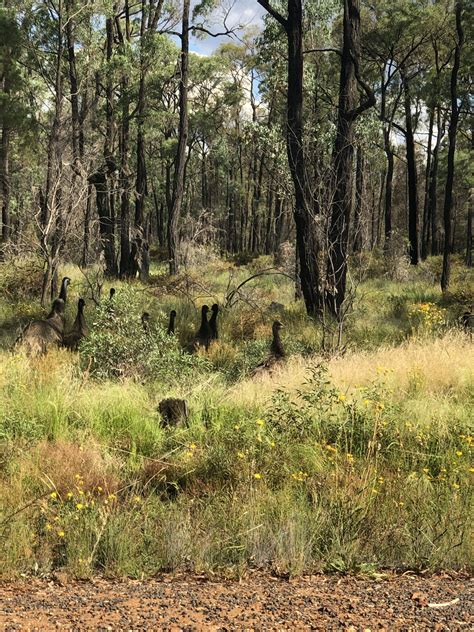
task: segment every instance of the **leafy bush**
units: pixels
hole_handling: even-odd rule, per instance
[[[168,335],[164,329],[158,326],[150,326],[149,332],[143,329],[140,319],[140,304],[137,292],[129,288],[124,288],[112,303],[103,301],[96,311],[89,336],[82,341],[80,348],[82,366],[88,369],[98,378],[105,379],[115,377],[128,377],[139,379],[149,378],[167,382],[176,381],[186,381],[198,372],[208,371],[209,364],[202,356],[183,353],[176,338]]]
[[[426,302],[408,305],[408,316],[411,327],[413,333],[420,335],[427,335],[439,332],[445,323],[445,311],[432,302]]]

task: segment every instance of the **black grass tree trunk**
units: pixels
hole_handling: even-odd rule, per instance
[[[450,259],[452,239],[452,213],[453,191],[454,175],[455,167],[454,163],[456,143],[456,139],[460,108],[458,102],[457,88],[458,76],[460,66],[461,52],[464,40],[464,34],[462,26],[462,1],[458,0],[455,5],[456,35],[457,39],[454,54],[454,61],[451,76],[450,86],[451,98],[451,112],[448,133],[449,140],[447,166],[447,173],[444,203],[444,236],[443,265],[441,281],[441,288],[444,293],[448,289],[450,281]]]

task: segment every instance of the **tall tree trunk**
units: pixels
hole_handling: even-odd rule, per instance
[[[418,200],[417,171],[414,135],[411,106],[411,98],[409,80],[402,72],[404,96],[406,152],[407,168],[408,206],[408,226],[409,248],[410,264],[417,265],[419,261],[418,224]]]
[[[181,74],[179,88],[179,130],[178,145],[173,183],[172,201],[169,214],[168,229],[169,269],[171,275],[179,274],[179,234],[178,227],[184,192],[184,176],[188,135],[188,74],[189,52],[189,22],[190,0],[183,0],[182,32],[181,37]]]
[[[79,110],[79,91],[75,51],[74,26],[74,19],[72,15],[74,8],[74,0],[68,0],[66,7],[67,11],[67,18],[65,26],[66,40],[68,53],[69,75],[69,79],[71,91],[71,112],[72,134],[72,148],[74,161],[78,161],[81,157],[81,150],[84,146],[82,123]]]
[[[3,258],[5,254],[5,247],[8,243],[10,239],[10,231],[11,227],[10,218],[10,180],[9,159],[10,137],[10,130],[6,121],[4,121],[2,128],[0,143],[0,190],[2,199],[1,212],[1,239],[0,258]]]
[[[362,212],[364,192],[364,156],[362,147],[359,145],[357,149],[356,172],[355,208],[354,217],[354,232],[353,251],[358,254],[362,249]]]
[[[148,244],[145,225],[144,206],[147,193],[147,176],[146,171],[145,148],[144,118],[145,112],[145,88],[146,68],[145,49],[146,27],[146,17],[147,13],[146,0],[142,0],[142,11],[140,35],[140,75],[137,108],[136,172],[135,197],[134,238],[135,245],[134,249],[135,255],[132,265],[134,272],[139,272],[141,281],[147,281],[149,276],[149,267]]]
[[[310,208],[311,193],[307,177],[303,139],[303,41],[302,0],[288,0],[288,15],[286,19],[273,8],[267,0],[257,0],[284,28],[287,36],[288,50],[287,126],[287,149],[289,164],[295,190],[294,217],[296,232],[297,255],[299,262],[299,275],[301,283],[301,289],[308,315],[314,316],[322,311],[321,279],[319,261],[320,247],[317,240],[314,223]]]
[[[115,251],[115,220],[114,197],[112,189],[112,175],[115,170],[115,163],[113,155],[114,115],[114,94],[112,78],[109,72],[106,81],[106,130],[103,151],[105,166],[101,167],[96,173],[89,177],[89,182],[95,186],[98,218],[107,275],[112,276],[117,275],[117,269]],[[112,61],[114,38],[114,21],[110,16],[106,21],[106,58],[108,63]]]
[[[63,102],[62,61],[64,49],[63,36],[64,21],[62,0],[58,0],[57,7],[57,44],[55,64],[54,105],[54,115],[48,143],[47,165],[45,189],[42,199],[40,218],[41,233],[40,242],[43,256],[45,260],[45,269],[43,275],[41,301],[42,307],[46,305],[53,295],[61,244],[58,240],[57,230],[60,226],[61,204],[60,188],[61,190],[62,164],[61,121]]]
[[[84,224],[84,239],[82,256],[81,263],[82,267],[86,267],[89,262],[89,254],[90,232],[91,215],[92,201],[92,186],[89,182],[87,192],[86,208]]]
[[[130,143],[130,108],[129,79],[127,69],[122,74],[120,83],[121,87],[121,105],[120,154],[120,256],[119,272],[121,277],[133,276],[133,263],[131,257],[130,212],[130,200],[131,176],[129,163]],[[125,26],[125,34],[120,27],[120,20],[116,18],[117,29],[119,37],[121,52],[125,57],[127,48],[131,40],[130,18],[129,1],[125,0],[124,10]]]
[[[336,136],[332,158],[334,185],[334,191],[330,224],[328,236],[328,249],[326,303],[331,315],[340,318],[346,293],[347,261],[347,249],[352,200],[353,137],[355,120],[364,111],[375,104],[375,97],[366,84],[363,83],[358,70],[360,55],[360,0],[344,0],[343,37]],[[356,86],[356,80],[362,85],[366,94],[365,100],[356,107],[358,96]]]
[[[461,52],[464,41],[464,35],[461,18],[463,5],[461,0],[457,0],[455,7],[456,33],[457,39],[454,54],[454,60],[450,83],[451,103],[451,114],[448,132],[449,142],[447,164],[447,172],[444,203],[444,234],[443,267],[441,281],[441,288],[444,293],[448,289],[450,280],[450,252],[452,240],[452,199],[455,167],[454,163],[456,142],[456,138],[460,108],[458,104],[457,89],[457,83],[461,56]]]
[[[399,97],[399,95],[396,99],[387,116],[387,89],[391,76],[390,64],[387,71],[387,64],[384,64],[381,70],[381,114],[380,116],[383,123],[383,128],[384,150],[386,155],[387,163],[384,173],[385,194],[384,205],[384,252],[390,251],[390,242],[392,234],[392,208],[393,186],[394,162],[394,153],[391,141],[391,131]],[[388,78],[385,77],[388,72]]]
[[[466,267],[471,268],[473,265],[473,259],[472,255],[473,245],[473,217],[474,195],[474,188],[471,188],[468,204],[467,228],[466,237],[466,246],[465,263]]]
[[[444,133],[444,121],[442,124],[440,103],[436,104],[436,118],[437,136],[435,145],[432,154],[429,184],[429,214],[431,221],[431,255],[436,257],[440,252],[440,245],[439,226],[437,204],[437,185],[439,158],[439,152],[441,144],[441,140]]]
[[[427,158],[425,176],[425,190],[423,210],[423,224],[422,231],[421,254],[422,260],[425,260],[428,255],[429,240],[430,236],[431,220],[429,214],[430,210],[429,197],[429,190],[432,155],[432,144],[435,110],[434,106],[430,110],[428,135],[427,150]]]

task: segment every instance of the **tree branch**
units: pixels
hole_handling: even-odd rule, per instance
[[[358,60],[351,51],[351,57],[353,62],[354,68],[354,72],[356,79],[358,83],[363,89],[366,94],[366,99],[361,101],[358,107],[353,110],[350,114],[351,118],[355,119],[366,110],[376,105],[376,100],[375,95],[372,89],[362,78],[359,71],[359,65]]]
[[[268,0],[257,0],[258,3],[273,17],[282,25],[285,30],[289,29],[288,28],[288,20],[281,15],[277,10],[273,8]]]
[[[338,49],[329,47],[327,48],[316,48],[303,51],[303,55],[311,53],[320,52],[333,52],[340,56],[342,56],[342,51]]]

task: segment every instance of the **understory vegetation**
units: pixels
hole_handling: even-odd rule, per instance
[[[307,317],[302,300],[295,301],[293,284],[284,276],[263,275],[244,285],[226,308],[226,298],[245,278],[269,267],[264,256],[243,267],[211,257],[208,265],[169,280],[155,263],[149,284],[114,282],[116,293],[113,312],[107,301],[108,287],[104,287],[97,307],[91,297],[93,268],[83,275],[72,265],[61,270],[72,278],[66,319],[71,324],[78,296],[85,297],[89,334],[75,354],[60,348],[36,359],[11,349],[21,324],[40,314],[41,271],[35,272],[35,262],[7,263],[0,266],[0,423],[0,573],[5,577],[26,573],[45,574],[60,568],[84,578],[99,572],[112,576],[148,577],[161,571],[186,570],[239,574],[252,566],[290,575],[318,570],[369,572],[387,568],[410,569],[466,568],[471,565],[470,526],[472,511],[472,421],[474,417],[474,358],[472,340],[459,325],[459,316],[472,299],[473,273],[455,263],[450,294],[442,295],[435,284],[442,260],[434,258],[403,272],[403,281],[373,274],[359,285],[353,310],[345,323],[344,354],[323,345],[322,327]],[[218,340],[207,353],[191,355],[181,352],[196,331],[200,304],[216,301],[222,306]],[[275,316],[282,322],[287,361],[273,371],[252,376],[252,370],[268,353],[271,322]],[[162,428],[157,407],[163,397],[182,397],[189,403],[190,415],[187,427]],[[166,335],[167,315],[172,308],[177,310],[177,337]],[[139,319],[143,310],[150,312],[150,332],[144,332]]]

